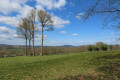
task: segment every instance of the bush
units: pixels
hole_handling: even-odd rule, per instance
[[[109,49],[112,51],[114,48],[114,46],[113,45],[109,45]]]
[[[108,47],[107,48],[107,44],[102,44],[101,46],[101,50],[106,51],[107,51]]]
[[[99,51],[100,49],[96,44],[94,47],[94,51]]]
[[[94,49],[94,45],[88,45],[87,47],[88,51],[93,51]]]

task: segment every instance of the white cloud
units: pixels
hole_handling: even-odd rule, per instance
[[[15,37],[17,37],[16,31],[5,26],[0,26],[0,39],[1,37],[0,42],[3,43],[1,42],[6,43],[10,41],[12,44],[16,39],[20,40],[19,39]]]
[[[11,44],[12,43],[17,40],[20,41],[20,39],[15,37],[18,37],[18,34],[17,36],[16,31],[9,28],[7,26],[8,25],[10,26],[17,27],[19,22],[21,19],[22,18],[26,17],[28,13],[33,7],[30,6],[25,3],[30,0],[4,0],[0,2],[1,7],[0,8],[0,12],[6,15],[0,15],[0,23],[5,24],[6,24],[6,26],[1,26],[0,27],[0,39],[1,37],[3,41],[6,42],[9,40]],[[34,6],[38,9],[43,9],[44,11],[44,8],[51,10],[52,9],[60,9],[66,5],[66,0],[35,0],[37,1],[37,5]],[[60,28],[65,27],[65,24],[70,24],[70,21],[69,20],[65,20],[57,16],[53,15],[52,18],[54,20],[54,24],[55,28]],[[35,40],[39,40],[37,41],[41,40],[41,35],[37,35],[35,39]],[[10,15],[14,12],[16,12],[16,15],[8,16]],[[44,35],[44,39],[48,38],[46,37],[48,36]],[[54,42],[53,40],[52,42]],[[11,34],[8,34],[9,33]]]
[[[59,9],[60,8],[63,6],[65,6],[66,2],[66,0],[59,0],[59,1],[54,3],[54,7]]]
[[[16,17],[19,19],[23,18],[27,16],[31,9],[32,9],[34,8],[27,5],[26,5],[24,6],[23,7],[23,8],[19,10],[19,13]]]
[[[1,37],[0,42],[0,44],[7,44],[16,45],[20,45],[25,43],[25,40],[24,39],[16,38],[15,39],[14,35],[4,34],[0,34],[0,39]],[[18,44],[18,42],[19,42],[19,43]]]
[[[27,5],[24,5],[26,6],[22,6],[24,7],[20,9],[19,10],[18,12],[20,13],[15,16],[10,17],[12,16],[4,16],[0,15],[0,23],[6,24],[12,26],[17,27],[19,22],[21,19],[22,18],[26,17],[28,13],[29,13],[32,8],[33,10],[33,8]]]
[[[81,19],[81,17],[85,14],[83,13],[78,13],[76,16],[77,19]]]
[[[5,34],[0,34],[0,38],[3,39],[4,38],[8,38],[9,36]]]
[[[85,41],[80,41],[80,43],[85,43]]]
[[[21,19],[22,18],[26,17],[31,9],[32,9],[34,8],[30,6],[25,4],[28,0],[23,1],[21,0],[6,0],[2,1],[2,3],[0,3],[2,7],[0,8],[4,8],[2,9],[4,10],[0,9],[1,10],[0,12],[4,12],[2,13],[7,14],[13,12],[17,12],[17,15],[13,16],[2,16],[1,14],[0,19],[0,23],[6,24],[12,26],[17,27],[19,22]],[[66,0],[57,0],[59,1],[53,0],[43,0],[45,1],[41,0],[35,0],[40,4],[35,6],[37,9],[42,9],[44,10],[43,6],[44,8],[44,6],[48,7],[52,9],[53,8],[60,8],[64,5],[66,4]],[[71,22],[68,20],[64,20],[54,15],[52,17],[53,21],[54,19],[54,24],[55,28],[58,28],[65,27],[65,24],[69,24]],[[4,11],[5,10],[7,11]]]
[[[3,14],[8,14],[12,12],[18,12],[20,8],[21,10],[22,6],[23,5],[29,0],[4,0],[0,2],[0,12],[5,13]]]
[[[59,32],[62,34],[66,34],[68,32],[64,31]]]
[[[35,40],[41,40],[42,39],[42,35],[38,34],[35,35]],[[48,36],[46,35],[44,35],[44,39],[46,40]]]
[[[12,13],[13,12],[17,12],[17,15],[13,16],[4,16],[0,15],[0,23],[6,24],[12,26],[17,27],[19,22],[21,19],[22,18],[26,17],[30,10],[34,8],[27,5],[25,5],[25,2],[29,0],[22,1],[20,0],[5,0],[3,1],[1,2],[3,3],[0,3],[1,4],[0,11],[1,12],[5,14]],[[23,6],[20,5],[23,4]],[[3,9],[4,10],[1,9],[2,7]]]
[[[71,35],[76,36],[79,34],[75,33]]]
[[[62,6],[63,8],[66,4],[66,0],[57,0],[59,1],[55,0],[36,0],[37,4],[37,5],[41,5],[49,10],[54,9],[54,8],[61,9]]]
[[[4,16],[0,16],[0,23],[7,24],[7,25],[16,26],[18,25],[18,19],[16,17]]]
[[[66,4],[66,0],[57,0],[59,1],[53,0],[35,0],[37,1],[37,5],[35,6],[37,9],[41,9],[44,10],[44,7],[50,10],[55,8],[59,9]],[[60,28],[65,27],[65,24],[70,24],[70,21],[68,20],[63,20],[63,19],[59,17],[54,15],[55,14],[52,14],[52,18],[54,22],[54,27],[56,28]]]
[[[17,38],[24,38],[22,36],[17,34],[13,34],[12,37]]]
[[[6,42],[8,40],[14,40],[19,39],[17,37],[19,36],[14,32],[16,31],[10,33],[6,33],[0,34],[0,38],[3,40],[6,40],[3,42]]]
[[[52,18],[54,22],[54,27],[56,28],[60,28],[65,27],[65,24],[70,24],[70,21],[68,20],[64,20],[56,16],[52,16]]]
[[[49,42],[54,43],[56,41],[51,41]]]
[[[65,27],[66,24],[70,24],[70,21],[69,20],[65,20],[57,16],[55,16],[52,12],[51,15],[53,22],[54,28],[61,28]],[[38,26],[42,25],[38,23]]]
[[[19,20],[22,18],[26,17],[28,13],[28,12],[33,8],[28,5],[26,5],[26,2],[31,0],[4,0],[0,2],[0,7],[1,5],[0,9],[0,13],[1,12],[6,15],[4,16],[0,15],[0,23],[6,24],[12,26],[17,27],[18,25]],[[13,12],[17,12],[17,15],[13,16],[5,16],[7,15]]]
[[[44,8],[40,5],[36,5],[35,7],[40,10],[44,10]]]
[[[4,26],[0,26],[0,33],[5,34],[11,34],[12,32],[12,34],[16,32],[16,31],[8,28]]]

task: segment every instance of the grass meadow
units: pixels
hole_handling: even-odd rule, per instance
[[[41,56],[29,57],[28,55],[27,57],[23,56],[11,57],[4,58],[0,58],[0,80],[120,80],[120,51],[108,51],[104,52],[82,52],[78,53],[62,54],[49,55]]]

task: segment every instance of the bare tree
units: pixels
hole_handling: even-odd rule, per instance
[[[18,34],[20,38],[22,38],[26,40],[25,47],[26,45],[25,51],[25,55],[28,56],[27,48],[28,50],[27,45],[27,41],[29,37],[28,25],[28,21],[25,17],[24,20],[23,18],[21,22],[20,22],[18,27],[17,28],[17,34]]]
[[[32,38],[32,51],[34,57],[35,55],[34,44],[34,40],[35,34],[38,30],[37,26],[35,25],[36,17],[36,10],[34,9],[33,8],[30,12],[29,17],[29,21],[30,19],[31,25],[30,30]]]
[[[30,17],[26,17],[25,20],[27,28],[27,31],[29,32],[27,32],[29,44],[29,57],[31,54],[31,46],[32,34],[32,28],[31,30],[32,24],[29,18]]]
[[[46,30],[53,30],[53,20],[51,18],[50,13],[49,15],[46,11],[42,10],[38,10],[37,14],[38,18],[38,20],[40,23],[42,27],[42,40],[41,53],[40,55],[42,56],[43,54],[43,39],[44,35],[43,37],[43,31]]]
[[[28,27],[29,33],[28,32],[29,36],[28,35],[29,42],[29,55],[31,55],[31,42],[32,38],[31,34],[32,36],[31,27],[30,22]]]

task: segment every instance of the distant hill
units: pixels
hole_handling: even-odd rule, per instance
[[[4,44],[0,44],[0,47],[9,48],[22,48],[23,46],[14,45]]]
[[[71,45],[63,45],[65,46],[61,46],[64,47],[75,47]]]
[[[4,44],[0,44],[0,46],[10,46],[12,45]]]
[[[0,47],[4,47],[13,48],[24,48],[26,46],[22,45],[14,45],[4,44],[0,44]],[[46,47],[64,47],[65,48],[74,47],[76,46],[68,45],[65,45],[61,46],[43,46]],[[35,46],[36,48],[40,48],[42,46]]]

